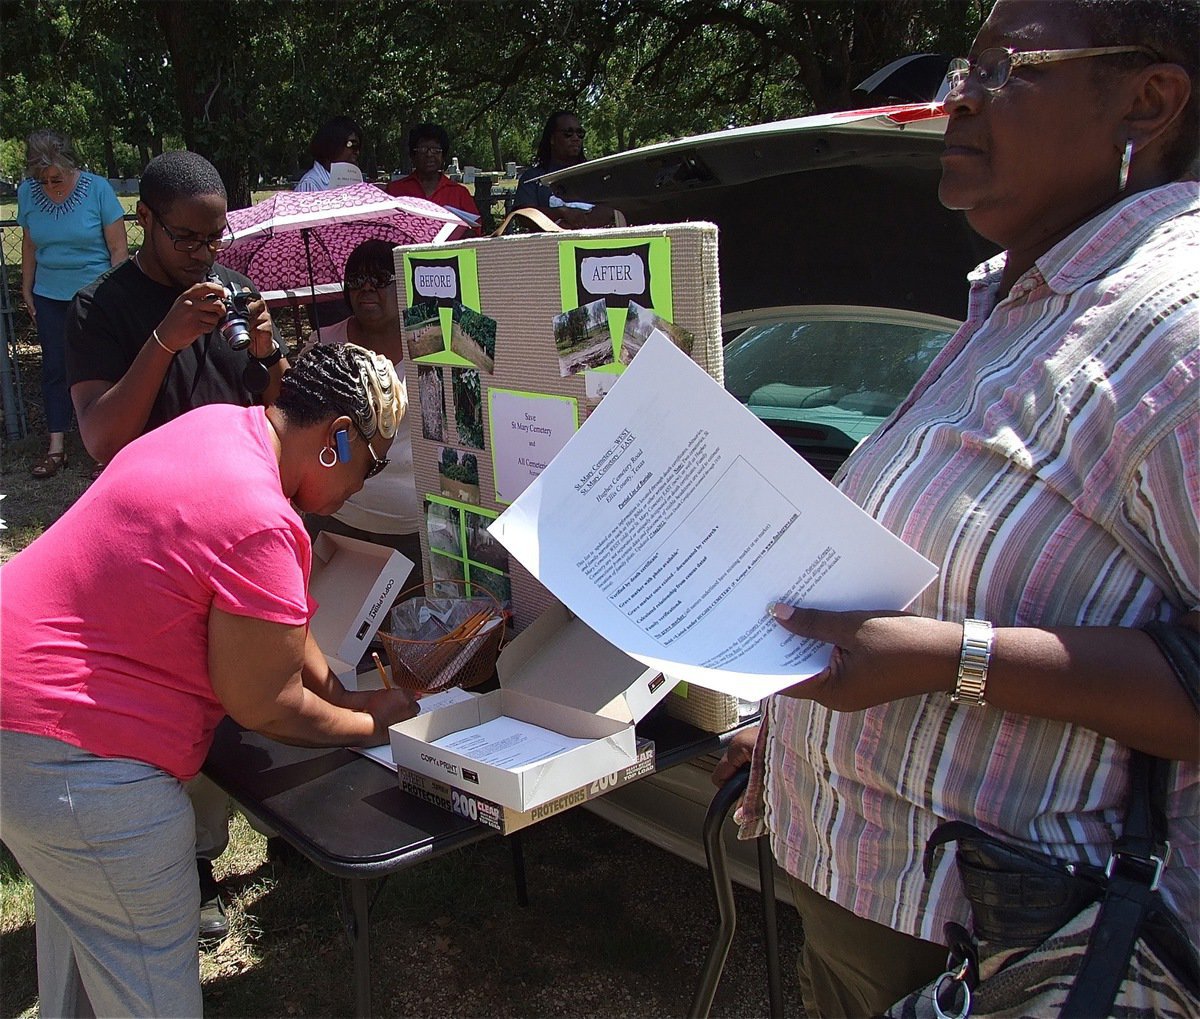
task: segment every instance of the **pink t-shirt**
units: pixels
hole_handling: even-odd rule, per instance
[[[282,492],[278,466],[263,408],[211,405],[196,409],[142,436],[119,453],[100,477],[52,527],[0,569],[0,729],[45,735],[105,757],[125,757],[148,762],[185,781],[199,771],[224,710],[213,691],[206,668],[209,608],[293,626],[307,624],[311,614],[307,592],[312,547],[299,517]]]

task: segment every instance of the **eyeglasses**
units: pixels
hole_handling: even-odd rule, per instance
[[[559,129],[559,133],[566,137],[577,137],[584,140],[587,130],[581,127],[579,128],[563,128]]]
[[[368,285],[377,290],[382,290],[393,285],[396,279],[395,275],[383,275],[375,273],[366,273],[358,275],[347,276],[344,281],[344,288],[349,291],[361,289]]]
[[[441,145],[421,145],[412,150],[419,154],[433,155],[435,154],[439,155],[444,151]]]
[[[372,464],[367,470],[364,476],[364,481],[371,479],[381,473],[390,463],[390,459],[385,457],[381,458],[375,452],[370,441],[356,424],[355,427],[365,443],[372,460]]]
[[[180,252],[192,254],[204,246],[214,253],[229,247],[234,242],[234,236],[227,225],[220,234],[202,238],[194,236],[181,236],[166,225],[156,211],[147,206],[155,217],[155,221],[171,241],[175,250]]]
[[[950,62],[946,77],[952,92],[961,90],[972,76],[982,88],[989,92],[998,92],[1008,83],[1012,71],[1017,68],[1080,58],[1127,53],[1140,53],[1157,59],[1155,52],[1143,46],[1115,46],[1109,47],[1041,50],[1024,52],[1002,47],[988,48],[973,58],[954,58]]]
[[[356,151],[361,148],[361,141],[357,139],[351,139],[346,142],[344,147],[349,150]]]

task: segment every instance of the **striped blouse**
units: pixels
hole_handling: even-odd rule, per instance
[[[978,616],[1001,626],[1138,626],[1155,619],[1173,619],[1200,604],[1200,403],[1197,302],[1200,291],[1200,204],[1195,183],[1176,183],[1133,196],[1083,225],[1045,254],[1004,297],[998,289],[1004,254],[972,272],[968,319],[898,409],[846,462],[837,482],[852,499],[939,567],[939,576],[911,608],[919,614],[953,621]],[[931,694],[846,714],[787,697],[773,698],[760,736],[742,812],[743,837],[770,828],[775,857],[787,871],[846,909],[902,932],[940,943],[945,921],[966,922],[969,912],[948,851],[927,881],[920,866],[927,836],[942,819],[968,819],[992,834],[1067,858],[1103,863],[1121,822],[1127,795],[1127,749],[1081,726],[951,703],[948,694]],[[1163,888],[1180,917],[1194,926],[1200,918],[1200,768],[1177,763],[1168,807],[1173,854]],[[1130,676],[1130,710],[1136,710],[1137,676]]]

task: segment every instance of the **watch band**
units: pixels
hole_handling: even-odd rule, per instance
[[[966,618],[963,623],[963,639],[955,688],[951,696],[952,703],[977,707],[986,705],[984,697],[993,642],[993,627],[988,621]]]
[[[251,354],[252,358],[264,367],[268,368],[278,363],[283,358],[283,350],[278,341],[273,339],[274,344],[274,348],[271,353],[261,358]]]

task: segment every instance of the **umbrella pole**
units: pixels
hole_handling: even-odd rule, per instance
[[[313,270],[309,229],[305,228],[301,230],[305,250],[307,267],[310,280],[310,292],[313,321],[318,343],[320,342],[320,328],[315,289],[315,276]]]

